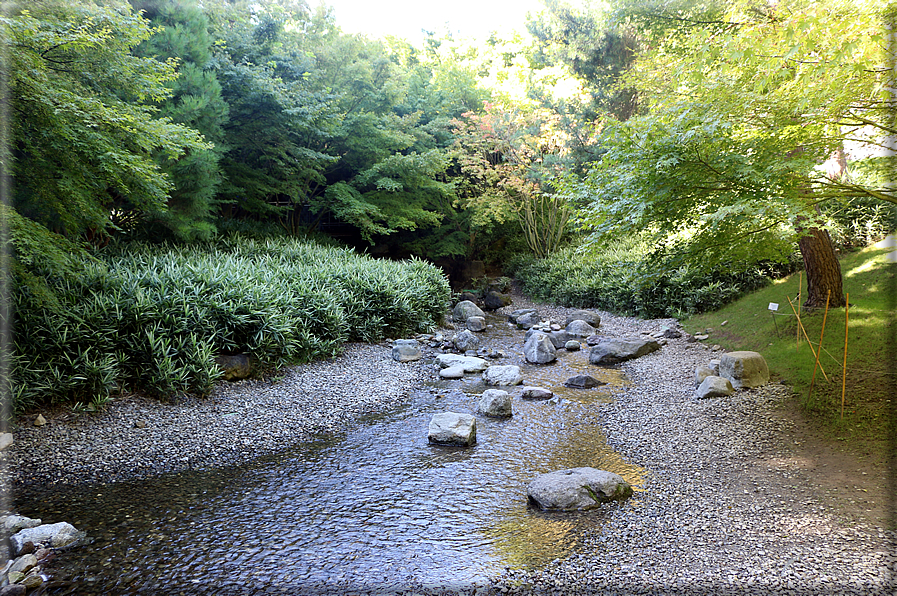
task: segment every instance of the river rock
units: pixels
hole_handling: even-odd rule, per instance
[[[463,300],[454,307],[452,314],[453,321],[456,323],[465,323],[471,316],[485,317],[485,313],[473,302],[469,300]]]
[[[443,369],[439,370],[439,377],[447,379],[459,379],[464,377],[465,371],[463,367],[459,365],[457,366],[453,366]]]
[[[53,524],[44,524],[36,527],[23,529],[11,536],[10,541],[14,554],[18,555],[26,542],[30,542],[54,548],[59,548],[73,544],[85,536],[84,532],[79,531],[66,521]]]
[[[444,412],[433,415],[429,424],[428,435],[428,442],[446,445],[458,445],[469,446],[474,444],[476,440],[476,419],[473,415],[450,412]]]
[[[515,324],[517,323],[517,319],[525,314],[536,313],[536,309],[528,308],[523,309],[517,309],[508,314],[508,321]]]
[[[720,359],[719,370],[719,376],[729,379],[735,389],[756,387],[766,384],[769,380],[769,373],[768,366],[764,358],[759,353],[750,351],[737,351],[724,354]]]
[[[487,361],[478,357],[453,354],[440,354],[436,356],[436,362],[441,368],[462,367],[465,373],[472,373],[485,371],[489,365]]]
[[[527,486],[527,496],[530,504],[542,510],[557,511],[572,511],[592,509],[612,500],[621,500],[632,496],[632,488],[623,478],[614,473],[587,467],[582,467],[552,472],[538,476]]]
[[[565,343],[564,348],[568,351],[578,351],[581,349],[581,345],[579,341],[574,340],[570,340]]]
[[[594,346],[601,342],[604,337],[600,335],[596,334],[586,338],[586,344],[590,346]]]
[[[494,365],[488,367],[483,374],[483,380],[487,385],[504,386],[513,386],[522,383],[522,377],[519,366],[513,365]]]
[[[0,516],[0,531],[3,534],[13,534],[25,528],[33,528],[41,525],[42,521],[41,520],[15,514]]]
[[[12,445],[13,441],[13,433],[0,433],[0,452],[5,450]]]
[[[26,593],[28,588],[21,584],[13,583],[0,588],[0,596],[24,596]]]
[[[422,354],[419,341],[412,339],[400,339],[395,341],[392,347],[392,358],[398,362],[410,362],[422,359]]]
[[[23,579],[21,580],[20,585],[24,586],[28,590],[32,590],[39,587],[43,584],[43,579],[37,572],[32,572]]]
[[[699,386],[707,377],[713,376],[717,376],[717,371],[713,370],[707,366],[703,365],[698,365],[695,370],[695,387]]]
[[[545,400],[550,399],[554,396],[553,392],[547,389],[539,387],[533,387],[527,386],[522,389],[520,396],[522,399]]]
[[[47,424],[47,422],[45,418],[44,418],[42,414],[38,414],[33,423],[33,426],[37,427],[41,427]]]
[[[595,328],[600,327],[601,318],[598,312],[587,310],[574,310],[567,316],[565,325],[568,325],[572,322],[578,320],[583,321]]]
[[[456,349],[463,352],[470,350],[476,350],[479,344],[479,340],[472,331],[466,329],[457,333],[453,338],[453,344]]]
[[[564,347],[566,343],[570,338],[564,330],[555,330],[550,328],[546,329],[534,327],[526,331],[524,338],[524,342],[528,341],[534,333],[541,333],[547,336],[556,349],[560,349]]]
[[[541,323],[541,316],[536,312],[531,312],[522,315],[516,318],[516,324],[518,328],[523,329],[529,329],[532,327]]]
[[[8,571],[11,572],[18,572],[24,575],[28,573],[31,569],[37,565],[37,557],[33,554],[26,554],[14,560]]]
[[[710,375],[705,378],[698,387],[695,392],[695,397],[701,399],[715,397],[722,397],[731,395],[734,391],[732,383],[727,379],[722,377]]]
[[[568,335],[572,337],[580,337],[585,338],[595,334],[597,329],[583,320],[574,320],[567,324],[565,330]]]
[[[547,335],[543,333],[533,333],[525,343],[523,350],[526,360],[531,363],[544,364],[552,362],[557,359],[557,350]]]
[[[226,381],[234,381],[248,378],[251,374],[251,364],[250,357],[245,354],[228,355],[222,354],[215,357],[215,361],[222,374],[222,379]]]
[[[510,417],[512,414],[512,399],[509,393],[505,391],[496,389],[487,389],[482,395],[479,401],[478,406],[480,411],[487,416],[494,417]]]
[[[466,324],[468,330],[475,332],[480,332],[486,330],[486,321],[484,317],[476,316],[472,316],[467,319]]]
[[[592,388],[607,384],[606,382],[600,381],[589,375],[577,375],[570,378],[563,384],[566,386],[571,388],[584,389]]]
[[[660,345],[655,340],[638,338],[604,338],[591,349],[589,358],[590,364],[613,364],[640,357],[659,349]]]
[[[484,298],[484,305],[487,310],[495,310],[511,304],[512,300],[510,294],[504,294],[494,290],[488,292]]]

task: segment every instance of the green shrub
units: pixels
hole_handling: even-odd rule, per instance
[[[371,341],[430,329],[441,321],[449,295],[448,282],[438,269],[418,259],[405,262],[376,261],[343,248],[320,246],[287,239],[250,240],[232,236],[216,242],[185,247],[159,247],[136,243],[112,247],[101,254],[101,262],[87,265],[79,279],[49,279],[59,299],[58,308],[47,307],[24,286],[15,289],[15,356],[12,368],[16,409],[43,402],[104,401],[126,386],[162,397],[180,393],[206,395],[220,375],[213,358],[220,353],[249,353],[266,369],[336,355],[347,340]]]
[[[598,308],[617,313],[648,318],[677,317],[713,310],[735,299],[743,293],[764,286],[780,269],[793,270],[790,266],[770,266],[716,267],[708,271],[688,266],[674,266],[657,257],[650,247],[637,239],[589,251],[566,248],[547,258],[519,257],[509,264],[509,269],[522,283],[525,292],[539,299],[579,308]]]

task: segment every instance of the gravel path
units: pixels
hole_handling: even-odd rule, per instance
[[[674,338],[660,351],[623,365],[633,384],[607,404],[599,404],[609,443],[628,460],[650,470],[644,490],[612,512],[604,526],[585,537],[577,553],[537,571],[510,571],[485,592],[493,594],[822,594],[895,595],[897,559],[894,555],[895,533],[839,519],[807,478],[787,439],[790,424],[773,413],[790,391],[779,383],[737,392],[733,397],[698,401],[693,396],[695,367],[719,355],[704,345]],[[5,456],[13,483],[105,482],[190,468],[226,465],[276,451],[402,401],[412,387],[436,373],[430,364],[402,365],[392,362],[387,345],[350,345],[342,357],[290,369],[282,379],[221,385],[207,400],[190,399],[173,406],[133,397],[116,400],[105,413],[76,416],[60,413],[39,429],[25,424],[15,430],[15,443]],[[638,335],[676,324],[671,320],[645,321],[602,313],[601,334],[612,336]],[[563,321],[567,309],[536,305],[542,315]],[[508,310],[531,305],[519,296]]]

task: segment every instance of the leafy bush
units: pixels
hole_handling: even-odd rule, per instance
[[[766,285],[772,276],[780,272],[773,265],[737,267],[726,269],[720,266],[707,270],[685,265],[672,265],[657,257],[650,246],[638,239],[588,252],[567,248],[547,258],[518,257],[509,267],[523,285],[524,291],[536,298],[574,307],[598,308],[617,313],[648,318],[681,316],[717,309],[746,292]],[[793,270],[793,267],[779,265],[778,269]]]
[[[233,236],[212,244],[162,248],[136,243],[109,248],[76,279],[48,278],[59,300],[57,306],[48,306],[23,285],[14,292],[16,317],[13,371],[15,404],[17,410],[39,402],[91,401],[99,403],[126,386],[162,397],[178,393],[207,394],[220,373],[213,360],[218,353],[249,353],[263,367],[274,367],[337,355],[345,341],[368,341],[428,330],[441,321],[450,292],[447,281],[438,269],[422,261],[395,262],[374,260],[341,248],[320,246],[287,239],[248,240]]]

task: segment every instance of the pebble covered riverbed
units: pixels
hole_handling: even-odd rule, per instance
[[[450,592],[418,584],[415,593],[512,594],[820,594],[893,595],[897,576],[894,532],[840,518],[809,480],[789,441],[789,423],[774,412],[791,390],[776,382],[726,398],[694,399],[694,367],[720,355],[704,345],[684,338],[672,339],[659,351],[620,366],[630,383],[617,388],[610,399],[595,400],[587,406],[599,423],[607,442],[623,459],[647,471],[635,497],[620,505],[608,506],[592,529],[579,523],[576,545],[555,560],[492,573],[488,581],[458,582]],[[344,356],[291,369],[281,378],[223,384],[206,400],[187,399],[175,406],[137,398],[118,399],[105,413],[47,416],[49,423],[41,428],[21,425],[6,456],[6,471],[15,487],[121,482],[196,469],[213,469],[237,465],[355,426],[364,416],[398,407],[437,376],[430,357],[411,364],[395,363],[387,345],[350,345]],[[652,333],[676,323],[671,320],[645,321],[603,313],[599,333],[610,337]],[[244,586],[244,593],[316,594],[325,590],[281,581]],[[563,322],[568,309],[536,305],[541,315]],[[509,310],[530,305],[518,296]],[[190,558],[190,545],[183,545],[183,556]]]

